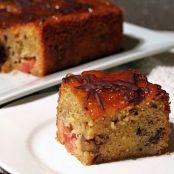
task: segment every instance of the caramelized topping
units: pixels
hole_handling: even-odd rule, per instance
[[[63,79],[64,82],[67,83],[72,79],[76,79],[77,82],[78,80],[78,85],[74,88],[77,89],[82,90],[86,92],[87,94],[84,98],[86,104],[92,95],[95,99],[97,103],[101,108],[102,110],[106,109],[104,107],[104,102],[102,99],[102,95],[101,97],[102,92],[108,92],[106,91],[115,92],[121,94],[126,102],[131,103],[136,103],[141,101],[144,97],[144,92],[143,88],[139,87],[138,84],[140,82],[146,83],[147,79],[142,75],[136,72],[130,74],[128,80],[116,79],[109,78],[111,79],[97,77],[95,74],[87,74],[75,75],[70,76]]]
[[[30,22],[35,20],[39,20],[44,21],[43,19],[47,17],[54,16],[60,16],[78,12],[89,12],[93,7],[93,6],[85,2],[85,3],[78,0],[9,0],[3,1],[5,0],[0,0],[0,27],[4,28],[10,25],[11,24],[21,22]]]

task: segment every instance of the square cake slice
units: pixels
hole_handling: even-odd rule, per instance
[[[147,78],[136,70],[129,70],[125,71],[108,73],[103,71],[88,71],[84,72],[80,75],[69,75],[65,78],[63,78],[59,94],[57,117],[57,138],[60,143],[64,144],[68,152],[69,152],[80,160],[83,164],[88,165],[118,160],[163,154],[168,151],[168,143],[170,131],[169,122],[169,114],[170,110],[169,103],[169,96],[159,85],[153,84],[147,81]]]
[[[123,21],[122,12],[120,8],[113,4],[103,0],[6,0],[0,0],[0,68],[2,72],[7,72],[13,69],[17,69],[27,73],[30,73],[39,76],[43,76],[70,67],[107,55],[118,52],[121,47],[122,41],[122,29]]]

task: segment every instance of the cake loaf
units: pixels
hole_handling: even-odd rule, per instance
[[[43,76],[75,65],[117,52],[120,49],[122,41],[122,26],[123,22],[122,15],[120,8],[106,1],[100,0],[6,0],[8,1],[0,0],[0,63],[1,71],[7,72],[13,69],[16,69],[39,76]]]
[[[69,152],[75,156],[84,164],[88,165],[118,160],[163,154],[168,151],[168,143],[170,131],[169,122],[169,114],[170,110],[169,105],[169,95],[158,85],[148,82],[145,76],[134,70],[126,70],[128,71],[108,73],[101,71],[90,71],[84,72],[80,75],[70,75],[63,79],[60,87],[57,115],[57,140],[64,145]]]

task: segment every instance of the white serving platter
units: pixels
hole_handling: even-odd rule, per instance
[[[123,48],[124,50],[120,53],[106,57],[93,61],[62,71],[52,74],[42,78],[40,78],[18,72],[19,73],[14,73],[14,72],[7,74],[0,73],[0,104],[3,104],[13,100],[40,90],[59,84],[63,76],[70,72],[77,74],[84,70],[99,69],[104,69],[123,64],[138,59],[142,58],[169,50],[174,47],[174,34],[168,34],[151,30],[134,25],[133,24],[125,23],[124,26],[124,41]]]
[[[76,159],[68,153],[66,151],[64,147],[55,140],[56,132],[56,109],[58,94],[43,94],[47,97],[40,96],[33,101],[33,97],[29,98],[28,97],[8,105],[0,110],[0,166],[12,174],[124,174],[145,174],[149,173],[168,174],[174,174],[174,169],[173,165],[174,161],[174,119],[170,119],[172,131],[170,142],[170,155],[168,154],[160,156],[149,157],[130,160],[119,161],[115,162],[89,166],[84,166]],[[29,102],[31,98],[33,102]]]

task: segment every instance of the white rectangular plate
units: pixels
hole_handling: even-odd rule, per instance
[[[30,94],[39,90],[47,88],[53,86],[61,82],[62,77],[69,73],[69,72],[77,74],[84,70],[99,69],[104,69],[108,68],[128,62],[162,52],[166,51],[174,47],[174,40],[172,36],[165,33],[165,34],[147,29],[131,24],[125,23],[124,26],[124,42],[123,46],[124,50],[120,53],[93,61],[62,71],[52,74],[42,78],[35,77],[31,75],[27,75],[22,73],[18,73],[0,74],[0,104],[2,104],[21,97]]]
[[[12,174],[124,174],[140,174],[154,173],[163,174],[167,172],[167,174],[174,174],[174,169],[173,165],[174,159],[174,120],[171,120],[172,135],[170,141],[170,155],[166,155],[142,158],[134,160],[127,160],[89,166],[84,166],[75,158],[68,153],[62,145],[55,140],[56,132],[56,118],[57,94],[47,95],[47,97],[39,96],[34,101],[30,102],[28,97],[3,108],[0,111],[0,166]],[[32,101],[33,97],[31,97]]]

